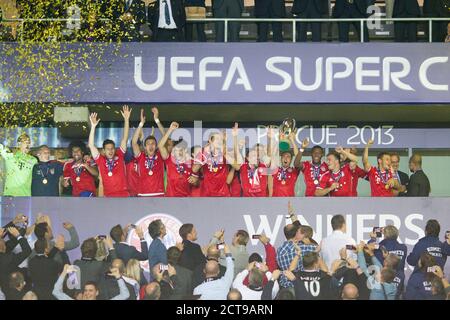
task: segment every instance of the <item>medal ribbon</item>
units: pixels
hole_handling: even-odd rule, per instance
[[[176,158],[176,168],[178,173],[183,174],[185,171],[185,169],[183,165],[180,165],[178,160]]]
[[[251,167],[249,163],[248,168],[248,177],[249,179],[253,179],[256,169],[257,168],[252,168],[252,165]]]
[[[46,169],[46,174],[44,174],[44,172],[42,168],[42,164],[39,164],[39,169],[44,179],[47,179],[48,174],[49,170],[49,166],[50,165],[46,164],[47,170]]]
[[[335,177],[333,173],[332,176],[332,177],[334,181],[338,183],[341,178],[342,178],[343,174],[342,170],[340,170],[339,173],[338,177]]]
[[[112,171],[114,167],[115,162],[114,159],[106,159],[108,170],[108,172],[112,172]]]
[[[155,155],[150,158],[151,157],[146,156],[146,168],[150,170],[154,167],[155,163],[156,155]]]
[[[377,169],[379,175],[384,185],[385,184],[386,184],[388,180],[389,176],[389,173],[386,171],[383,173],[382,174],[380,169]]]
[[[318,166],[312,165],[313,172],[313,176],[314,180],[319,180],[320,174],[320,165]]]
[[[278,175],[278,180],[287,180],[287,169],[280,167]]]
[[[74,167],[74,171],[77,177],[80,177],[81,174],[83,170],[84,169],[80,166],[82,165],[78,165]]]

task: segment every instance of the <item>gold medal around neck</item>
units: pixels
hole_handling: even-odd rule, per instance
[[[76,180],[78,182],[80,182],[81,178],[80,177],[76,177],[75,181]]]
[[[45,177],[42,181],[43,184],[47,184],[48,182],[48,181]]]
[[[152,176],[153,175],[153,171],[151,169],[148,173],[149,176]]]
[[[317,185],[318,185],[319,181],[316,179],[315,181],[314,179],[314,184]]]
[[[114,174],[112,172],[108,172],[108,176],[110,177]]]
[[[284,180],[282,180],[281,184],[284,185],[286,184],[286,181]]]

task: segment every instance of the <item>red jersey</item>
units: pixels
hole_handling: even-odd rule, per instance
[[[319,186],[319,182],[322,175],[328,171],[328,166],[324,161],[318,166],[313,165],[311,161],[302,161],[302,171],[304,176],[305,186],[306,184],[305,196],[314,196],[316,188]]]
[[[109,160],[103,155],[99,155],[94,159],[99,169],[102,178],[104,194],[105,197],[128,197],[129,193],[127,188],[126,171],[124,158],[125,152],[120,148],[118,148],[113,159]]]
[[[366,174],[368,175],[371,189],[371,197],[393,197],[392,188],[386,189],[386,184],[388,180],[392,178],[392,175],[390,171],[385,171],[383,172],[379,169],[375,167],[371,167],[370,171]]]
[[[192,172],[192,166],[190,162],[186,163],[180,163],[171,155],[165,162],[167,173],[167,185],[166,196],[171,197],[189,197],[191,194],[191,184],[187,181]]]
[[[230,185],[229,186],[231,197],[241,197],[241,185],[239,179],[239,173],[235,171],[233,179]]]
[[[203,164],[203,175],[202,192],[202,196],[207,197],[230,197],[230,191],[226,182],[227,177],[229,172],[228,167],[223,156],[219,157],[213,157],[208,154],[198,154],[206,161],[201,161]]]
[[[198,186],[191,185],[191,197],[201,197],[202,195],[203,175],[202,177],[201,171],[196,174],[199,176],[198,182],[199,182]],[[191,162],[192,167],[195,163],[195,162],[193,159]]]
[[[272,197],[295,197],[295,186],[300,170],[297,168],[290,168],[292,167],[287,168],[279,167],[276,172],[272,175],[273,177],[273,190]]]
[[[139,189],[139,183],[140,179],[138,161],[134,157],[127,165],[126,163],[127,175],[127,183],[130,196],[134,197],[137,196]]]
[[[367,174],[363,169],[358,166],[356,166],[355,169],[351,170],[352,174],[352,195],[353,197],[357,197],[357,190],[358,182],[360,178],[363,179],[367,176]]]
[[[95,194],[96,190],[95,181],[93,176],[83,167],[79,165],[72,159],[64,164],[63,174],[64,178],[69,178],[72,186],[72,196],[78,197],[81,193],[86,191],[91,192]],[[95,162],[91,160],[90,166],[96,166]]]
[[[240,176],[242,187],[244,197],[267,197],[268,193],[267,189],[268,181],[268,177],[266,172],[267,166],[261,162],[257,168],[251,168],[247,162],[241,166],[240,171]]]
[[[136,158],[138,162],[140,176],[139,185],[139,195],[143,196],[147,196],[164,195],[164,161],[159,151],[155,151],[157,152],[152,156],[148,156],[142,151]]]
[[[332,197],[347,197],[352,196],[353,176],[348,164],[344,164],[338,172],[335,173],[329,170],[321,177],[318,189],[324,189],[329,187],[335,182],[339,183],[339,187],[327,194]]]

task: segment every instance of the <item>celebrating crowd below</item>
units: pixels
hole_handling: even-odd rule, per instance
[[[69,160],[51,160],[51,149],[44,145],[37,147],[36,157],[31,154],[31,141],[29,135],[21,134],[17,140],[18,146],[15,152],[0,144],[0,154],[5,164],[4,196],[58,196],[70,192],[73,197],[153,197],[295,197],[297,180],[303,176],[305,187],[304,195],[308,197],[356,197],[359,180],[369,183],[372,197],[416,196],[427,197],[430,193],[430,183],[422,168],[422,156],[414,153],[409,160],[411,176],[399,170],[400,157],[397,153],[379,152],[375,164],[369,163],[369,149],[374,141],[367,142],[362,157],[362,164],[354,149],[338,147],[326,154],[323,147],[316,145],[309,149],[309,139],[304,139],[298,147],[295,138],[295,130],[284,132],[269,126],[267,132],[267,145],[257,143],[251,147],[246,147],[244,138],[240,140],[240,130],[236,122],[231,131],[233,147],[228,148],[226,131],[212,133],[204,146],[188,146],[187,141],[171,139],[171,135],[179,128],[179,124],[173,121],[166,130],[159,119],[158,108],[152,108],[153,118],[162,136],[159,142],[153,134],[144,137],[143,128],[146,123],[145,112],[141,110],[140,122],[131,139],[131,153],[128,149],[131,109],[124,105],[122,112],[124,123],[123,135],[118,147],[110,138],[103,141],[101,149],[94,144],[96,128],[100,120],[95,112],[90,115],[91,128],[87,148],[84,142],[74,140],[68,147]],[[311,160],[305,160],[303,154],[307,148],[311,155]]]
[[[163,244],[168,230],[159,218],[144,225],[113,225],[109,235],[93,235],[81,243],[75,226],[65,221],[62,226],[68,236],[54,234],[53,230],[63,230],[59,226],[55,226],[47,215],[39,214],[31,226],[27,216],[20,214],[0,229],[0,300],[166,300],[194,299],[209,300],[349,300],[445,300],[450,298],[450,285],[443,272],[450,249],[450,231],[446,231],[444,241],[440,240],[441,226],[437,220],[431,219],[426,222],[424,237],[418,240],[411,252],[400,241],[399,231],[393,224],[382,227],[374,226],[368,242],[356,242],[347,232],[346,220],[340,214],[331,218],[332,232],[319,243],[314,240],[314,230],[309,226],[301,224],[289,202],[288,208],[289,220],[284,229],[285,241],[276,249],[265,234],[250,235],[244,230],[237,230],[232,236],[222,229],[213,233],[210,241],[202,246],[197,242],[198,234],[195,226],[187,222],[177,230],[182,241],[171,246]],[[264,249],[264,256],[250,251],[249,238],[257,240]],[[137,248],[127,242],[131,231],[141,242]],[[407,280],[404,274],[408,267],[412,272]],[[75,253],[76,248],[81,248],[81,255]],[[79,256],[71,262],[68,251],[72,257]]]

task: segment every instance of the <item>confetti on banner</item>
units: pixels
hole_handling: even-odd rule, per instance
[[[104,54],[108,50],[108,57],[118,55],[120,46],[116,45],[112,56],[109,44],[132,40],[134,31],[123,17],[123,0],[41,0],[37,1],[23,0],[16,0],[20,18],[27,19],[68,19],[64,21],[30,21],[24,22],[23,28],[19,28],[16,35],[15,43],[0,43],[0,127],[7,128],[43,126],[52,122],[54,106],[68,106],[70,102],[64,101],[64,91],[79,88],[83,80],[74,76],[94,68],[107,68],[112,65],[111,59],[104,61]],[[70,45],[79,42],[95,43],[95,50],[89,45],[80,46]],[[7,103],[9,96],[20,97],[20,102]],[[14,69],[10,65],[22,66]]]

